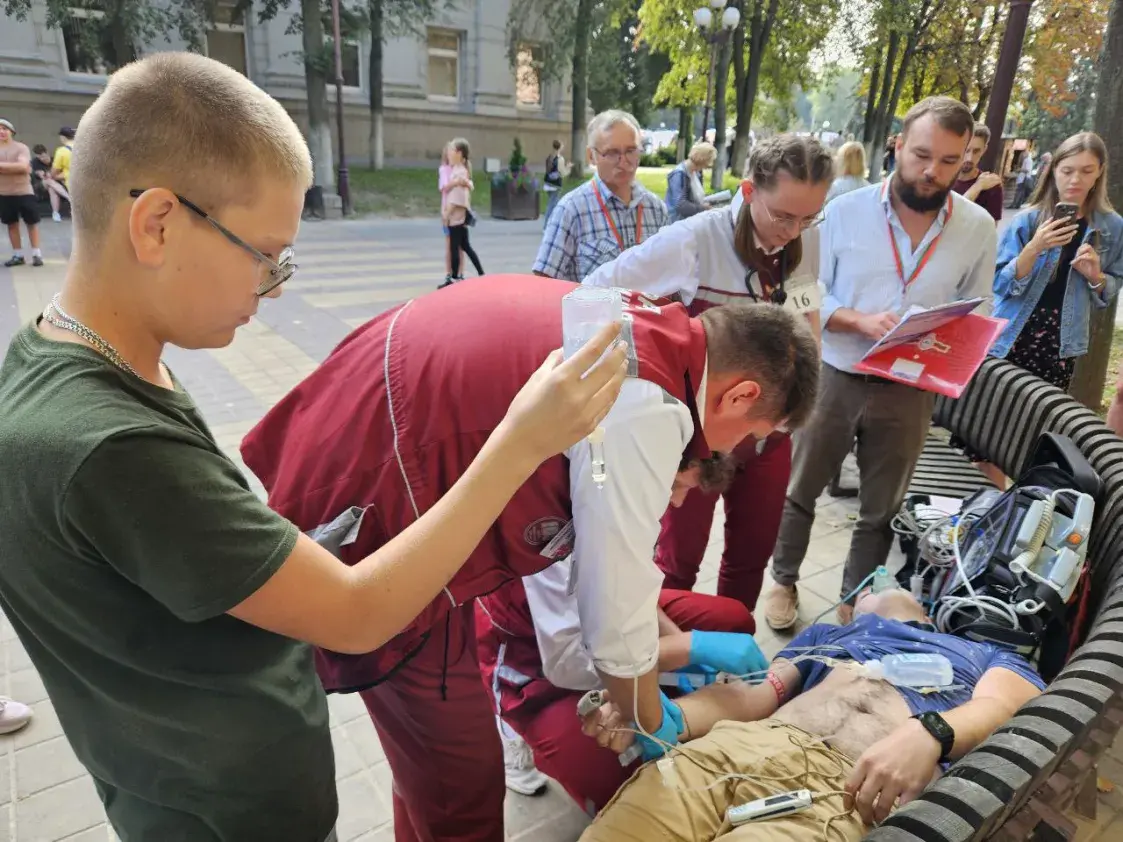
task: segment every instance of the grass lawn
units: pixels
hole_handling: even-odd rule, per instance
[[[386,169],[378,172],[364,168],[350,168],[350,182],[353,204],[358,214],[377,214],[399,217],[438,217],[440,210],[440,196],[437,189],[437,168]],[[477,170],[473,175],[475,187],[472,197],[473,207],[482,217],[490,214],[490,180],[487,174]],[[663,198],[666,191],[666,177],[672,168],[640,168],[636,179],[648,189]],[[724,187],[733,190],[739,183],[738,179],[727,174]],[[569,179],[562,189],[566,192],[581,184],[581,180]],[[545,194],[541,194],[542,207],[545,208]]]

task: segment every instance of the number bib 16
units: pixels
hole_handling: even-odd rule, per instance
[[[796,313],[803,313],[819,310],[821,303],[821,293],[817,282],[809,281],[786,289],[787,296],[783,306]]]

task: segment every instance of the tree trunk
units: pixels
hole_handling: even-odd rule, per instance
[[[689,106],[681,106],[679,109],[679,125],[676,143],[676,158],[678,162],[684,160],[689,150],[688,145],[693,136],[693,109]]]
[[[302,40],[308,111],[308,144],[313,161],[314,183],[331,191],[335,189],[334,166],[326,86],[326,75],[317,65],[317,59],[324,54],[325,35],[321,15],[320,0],[301,0],[302,24]]]
[[[978,90],[979,96],[979,100],[976,106],[973,110],[972,115],[975,121],[978,122],[983,119],[989,101],[990,93],[990,87],[986,86]]]
[[[588,81],[588,58],[590,34],[590,21],[594,4],[593,0],[579,0],[576,21],[575,44],[572,65],[572,86],[573,96],[571,130],[572,167],[571,174],[577,178],[582,178],[587,154],[585,147],[587,122],[586,117],[586,108]]]
[[[745,37],[746,17],[740,3],[736,5],[742,12],[740,20],[732,35],[732,44],[731,57],[734,73],[735,104],[737,109],[737,119],[735,130],[733,159],[731,169],[736,176],[743,177],[744,162],[747,147],[751,115],[742,115],[740,108],[741,92],[745,83]]]
[[[371,120],[369,140],[370,165],[373,170],[382,170],[384,165],[384,96],[383,92],[384,8],[384,0],[369,0],[370,29],[371,41],[369,67],[370,106]]]
[[[714,91],[713,95],[715,135],[714,144],[718,152],[712,172],[711,190],[720,190],[723,183],[727,157],[727,151],[725,141],[727,129],[727,95],[730,55],[730,44],[727,36],[719,46],[717,67],[714,77]]]
[[[1113,0],[1106,32],[1104,38],[1096,96],[1094,127],[1107,145],[1109,160],[1123,161],[1123,0]],[[1078,359],[1069,392],[1077,400],[1094,410],[1100,410],[1107,371],[1108,360],[1114,336],[1116,305],[1117,298],[1104,310],[1093,310],[1088,353]],[[1123,207],[1123,167],[1109,168],[1108,195],[1115,207]]]
[[[873,140],[873,134],[876,115],[877,97],[877,92],[880,80],[881,64],[881,52],[880,47],[877,52],[878,57],[874,62],[871,72],[866,104],[862,135],[862,142],[868,146]]]
[[[890,34],[882,71],[882,76],[871,137],[867,147],[867,154],[869,165],[870,181],[879,180],[882,171],[885,143],[892,117],[892,112],[888,110],[895,73],[896,58],[900,41],[900,33],[894,29]]]
[[[734,150],[734,169],[742,165],[748,152],[749,131],[759,86],[761,68],[777,12],[779,0],[769,0],[767,11],[763,10],[764,0],[758,0],[754,5],[751,21],[748,28],[749,40],[749,52],[748,61],[743,73],[743,83],[737,95],[738,118],[737,131]]]
[[[117,3],[108,27],[113,54],[114,70],[119,68],[135,60],[137,56],[135,49],[124,15],[123,3]]]

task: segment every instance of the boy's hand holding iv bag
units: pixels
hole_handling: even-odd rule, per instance
[[[564,451],[593,432],[610,410],[618,395],[626,374],[626,344],[618,341],[621,325],[613,323],[603,327],[579,350],[563,362],[561,349],[553,352],[516,395],[499,428],[509,437],[525,444],[527,453],[539,463]]]

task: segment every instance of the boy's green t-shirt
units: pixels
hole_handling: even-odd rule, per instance
[[[225,614],[264,584],[293,550],[298,530],[257,498],[236,466],[221,452],[189,395],[156,387],[116,368],[91,348],[48,340],[32,325],[15,334],[0,370],[0,603],[41,675],[70,744],[97,782],[110,818],[124,840],[283,840],[321,842],[335,824],[337,805],[327,705],[309,646],[249,625]]]

